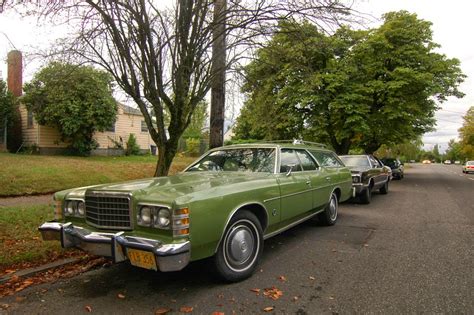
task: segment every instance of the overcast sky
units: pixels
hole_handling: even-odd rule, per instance
[[[441,151],[445,150],[450,139],[457,138],[458,134],[457,130],[462,126],[462,117],[470,107],[474,105],[474,44],[472,38],[466,37],[469,32],[474,29],[474,20],[470,9],[472,2],[468,0],[448,1],[434,0],[356,0],[354,6],[357,10],[370,14],[376,18],[380,18],[382,14],[391,11],[406,10],[417,14],[419,18],[433,22],[432,28],[434,35],[434,41],[442,46],[438,51],[445,54],[450,58],[459,58],[462,70],[468,77],[459,89],[466,94],[463,99],[451,98],[442,105],[442,109],[436,113],[437,123],[436,131],[425,135],[423,139],[426,149],[430,149],[436,144],[441,145]],[[61,31],[37,27],[35,19],[20,19],[17,15],[3,12],[0,17],[0,68],[4,80],[7,74],[5,61],[8,51],[15,49],[25,52],[25,68],[24,77],[27,82],[39,67],[40,63],[29,58],[28,54],[33,52],[31,47],[36,46],[45,47],[53,43],[55,38],[61,35]],[[380,25],[380,20],[374,19],[370,27],[374,27]]]

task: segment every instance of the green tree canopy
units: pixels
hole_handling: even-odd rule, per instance
[[[459,130],[461,150],[465,157],[470,160],[474,160],[474,106],[471,106],[463,118],[464,122],[462,127]]]
[[[369,153],[375,152],[382,144],[390,145],[416,139],[422,134],[431,130],[435,123],[434,114],[437,108],[436,101],[443,102],[449,96],[463,97],[457,88],[464,78],[457,59],[449,59],[433,50],[439,46],[432,41],[431,23],[417,18],[415,14],[402,11],[384,14],[384,24],[378,28],[367,31],[357,31],[342,27],[332,35],[322,34],[314,25],[307,23],[285,22],[280,24],[280,31],[274,35],[269,46],[261,49],[258,53],[257,59],[246,67],[246,83],[243,89],[248,97],[237,123],[236,137],[243,138],[271,139],[280,138],[303,138],[330,144],[339,154],[346,154],[351,148],[358,147]]]
[[[0,129],[4,127],[5,122],[10,123],[14,115],[15,111],[15,99],[13,95],[10,91],[8,91],[6,82],[2,80],[0,80]]]
[[[68,142],[73,150],[82,155],[87,154],[97,146],[93,138],[94,132],[106,130],[116,120],[117,108],[116,102],[112,96],[111,79],[110,75],[89,66],[78,66],[73,64],[53,62],[35,74],[33,80],[24,86],[25,93],[23,100],[28,109],[32,111],[39,124],[45,125],[57,128],[61,135],[63,141]]]

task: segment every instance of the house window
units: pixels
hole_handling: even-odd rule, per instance
[[[115,132],[115,122],[111,124],[106,130],[106,131],[111,132]]]
[[[28,110],[27,113],[27,128],[33,128],[33,115],[32,111]]]
[[[148,129],[145,121],[143,119],[141,122],[141,132],[148,132]]]

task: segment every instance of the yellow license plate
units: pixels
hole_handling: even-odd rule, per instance
[[[153,253],[140,250],[132,249],[127,249],[127,253],[131,264],[135,266],[147,269],[157,270],[157,267],[154,254]]]

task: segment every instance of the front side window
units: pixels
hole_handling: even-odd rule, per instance
[[[291,169],[292,173],[293,172],[303,171],[299,160],[295,152],[295,150],[291,149],[282,149],[281,152],[280,173],[286,173]]]
[[[188,169],[187,172],[198,171],[221,171],[244,172],[273,172],[275,165],[275,148],[239,148],[237,149],[229,149],[214,151],[211,152]]]

